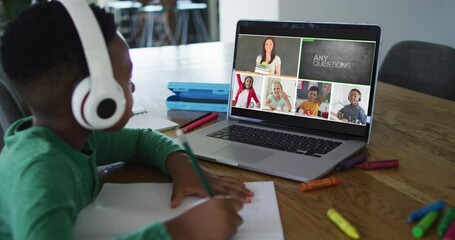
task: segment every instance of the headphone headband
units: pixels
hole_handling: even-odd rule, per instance
[[[83,0],[59,0],[68,12],[76,28],[84,50],[91,78],[113,78],[113,72],[105,41],[100,27],[95,16],[87,3]],[[97,81],[92,81],[92,87],[96,89]]]
[[[100,27],[94,14],[88,5],[85,0],[59,0],[68,12],[77,30],[84,52],[90,75],[88,78],[82,80],[74,90],[72,98],[72,105],[73,113],[77,121],[84,127],[88,129],[104,129],[113,126],[123,116],[125,109],[125,99],[122,89],[113,77],[113,70],[105,41]]]

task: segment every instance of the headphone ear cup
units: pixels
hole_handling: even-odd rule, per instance
[[[73,91],[71,105],[72,103],[72,111],[75,118],[79,124],[88,129],[90,128],[90,126],[86,121],[84,114],[84,106],[87,98],[90,92],[90,78],[86,78],[77,84]]]
[[[110,90],[99,95],[92,92],[90,88],[92,79],[88,78],[85,78],[77,85],[73,92],[72,99],[72,110],[75,118],[80,125],[87,129],[95,130],[96,129],[106,129],[116,124],[121,119],[124,114],[126,105],[126,100],[122,89],[114,79],[110,80],[114,86]]]

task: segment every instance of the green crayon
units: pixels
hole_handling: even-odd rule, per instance
[[[421,238],[424,234],[431,226],[436,219],[438,215],[439,212],[437,211],[431,211],[425,215],[417,224],[412,230],[412,232],[413,236],[417,238]]]
[[[450,226],[453,220],[454,222],[455,218],[455,208],[449,208],[438,226],[437,232],[438,236],[442,237]]]

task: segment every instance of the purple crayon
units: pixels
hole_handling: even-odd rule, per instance
[[[366,161],[367,160],[366,156],[362,155],[359,155],[344,161],[340,163],[336,166],[336,170],[345,170],[350,169],[356,165],[357,165],[361,163]]]
[[[395,160],[387,160],[377,161],[365,162],[356,166],[360,167],[359,168],[367,170],[374,169],[391,168],[395,168],[399,166],[399,160],[393,159]]]

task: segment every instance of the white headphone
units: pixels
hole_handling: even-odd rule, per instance
[[[120,86],[114,78],[113,71],[105,42],[99,25],[92,11],[85,0],[59,0],[68,12],[76,28],[83,47],[89,71],[89,76],[81,81],[74,89],[72,97],[72,110],[75,117],[79,124],[88,129],[92,130],[109,128],[118,122],[124,114],[126,102],[122,88]]]

